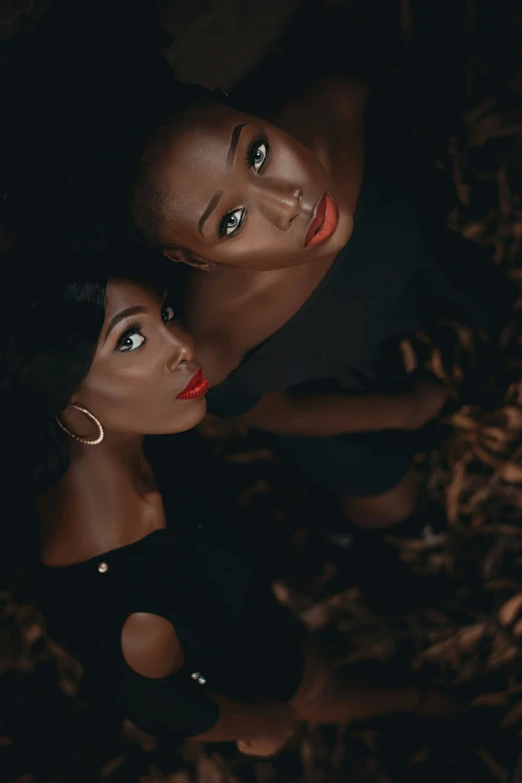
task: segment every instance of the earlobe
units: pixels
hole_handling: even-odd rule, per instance
[[[173,261],[178,262],[182,262],[187,263],[186,259],[182,256],[185,255],[179,250],[168,250],[166,249],[162,251],[163,255]]]
[[[206,271],[211,271],[216,268],[216,263],[188,253],[182,249],[172,250],[168,249],[163,250],[163,255],[173,261],[184,263],[190,267]]]
[[[186,262],[195,268],[200,269],[204,271],[213,271],[216,267],[215,262],[206,260],[201,258],[192,258],[191,260]]]

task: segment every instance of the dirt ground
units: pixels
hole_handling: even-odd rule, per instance
[[[370,783],[472,783],[507,782],[522,745],[522,342],[517,305],[499,346],[462,324],[443,324],[437,332],[402,346],[407,364],[425,364],[450,383],[455,401],[442,422],[438,445],[417,458],[427,486],[420,510],[424,517],[423,533],[396,541],[403,558],[418,574],[446,576],[450,587],[444,596],[434,596],[432,609],[400,615],[382,614],[366,606],[358,589],[317,544],[316,521],[328,521],[324,497],[292,467],[281,463],[267,439],[209,418],[201,430],[224,465],[257,541],[265,547],[277,595],[311,628],[327,653],[339,663],[406,676],[411,672],[451,688],[470,708],[451,724],[436,725],[405,716],[328,729],[304,728],[298,739],[274,761],[250,762],[231,746],[171,745],[146,737],[128,724],[120,734],[83,698],[78,665],[47,638],[39,617],[27,601],[24,577],[0,594],[0,779],[20,783],[58,783],[106,780],[110,783],[324,783],[363,781]],[[413,141],[437,166],[453,197],[449,225],[490,249],[494,259],[517,284],[522,278],[522,13],[515,3],[496,4],[482,0],[403,0],[395,4],[377,0],[336,2],[325,0],[316,5],[325,18],[333,7],[346,6],[348,17],[387,69],[401,80],[410,99],[409,131]],[[282,50],[277,39],[298,10],[296,0],[253,2],[199,0],[192,6],[170,3],[165,15],[167,28],[175,35],[168,55],[181,76],[226,89],[241,81],[267,52]],[[42,9],[14,1],[0,3],[0,42],[12,41]],[[474,393],[478,404],[461,404]]]

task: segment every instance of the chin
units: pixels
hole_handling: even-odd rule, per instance
[[[354,227],[354,219],[351,213],[342,211],[335,234],[331,237],[332,241],[332,246],[338,247],[338,253],[348,242],[352,235]]]
[[[176,428],[171,430],[172,433],[179,432],[179,433],[187,431],[195,427],[200,424],[206,414],[207,406],[205,397],[200,399],[191,401],[186,403],[187,409],[183,419],[179,418],[175,421]]]
[[[148,434],[153,435],[165,435],[181,433],[188,431],[199,425],[205,416],[207,407],[205,398],[200,398],[202,399],[185,402],[181,408],[176,406],[175,416],[171,414],[170,418],[165,416],[160,427],[155,428],[154,431],[150,430]]]

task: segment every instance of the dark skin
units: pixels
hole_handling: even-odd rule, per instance
[[[186,304],[186,318],[198,344],[198,355],[213,386],[221,382],[240,364],[246,354],[280,329],[303,305],[328,271],[338,252],[349,242],[364,169],[364,117],[368,91],[363,84],[338,79],[325,81],[281,110],[274,124],[239,113],[225,106],[202,108],[193,123],[183,132],[173,136],[167,132],[150,149],[147,177],[159,194],[160,227],[157,238],[167,256],[195,267]],[[418,429],[439,412],[448,396],[444,388],[437,384],[423,381],[406,394],[355,397],[328,393],[293,400],[284,390],[265,395],[254,408],[239,418],[244,424],[283,435],[322,436],[383,429]],[[343,497],[342,506],[350,520],[365,527],[383,527],[408,517],[416,505],[418,483],[412,470],[394,489],[382,495],[368,498]],[[304,244],[316,204],[326,191],[334,199],[340,220],[332,236],[314,248]],[[140,225],[141,211],[136,203],[134,217]]]
[[[207,410],[204,398],[189,401],[176,399],[200,366],[195,360],[193,340],[176,319],[171,305],[153,289],[130,281],[111,280],[107,288],[108,303],[104,325],[90,371],[70,401],[92,412],[103,425],[106,435],[96,448],[69,439],[70,467],[66,474],[39,503],[52,524],[44,523],[43,560],[53,566],[87,559],[99,553],[141,538],[164,524],[162,513],[158,515],[159,498],[152,473],[143,455],[144,435],[186,431],[199,423]],[[59,418],[70,431],[82,437],[93,438],[98,434],[97,426],[76,409],[68,406]]]
[[[41,560],[49,566],[58,567],[79,563],[136,541],[166,526],[163,504],[152,469],[142,452],[145,433],[165,434],[185,431],[199,423],[206,411],[205,399],[181,400],[177,398],[200,367],[194,360],[194,341],[175,318],[167,299],[152,288],[126,280],[112,279],[108,283],[106,317],[91,368],[70,402],[88,408],[102,423],[106,436],[97,447],[68,439],[70,466],[64,477],[46,494],[38,498],[36,506],[41,520]],[[252,705],[240,703],[214,693],[209,694],[219,705],[221,715],[213,728],[196,739],[215,741],[236,740],[243,753],[268,756],[278,751],[294,732],[298,721],[337,722],[414,709],[420,694],[418,688],[384,688],[338,680],[324,660],[311,649],[305,656],[305,675],[296,696],[287,704],[272,702]],[[131,614],[124,623],[121,636],[122,652],[128,664],[143,676],[158,679],[170,675],[183,666],[183,649],[172,624],[163,617],[143,612]],[[83,414],[68,406],[60,415],[61,422],[74,434],[91,440],[99,431]],[[430,713],[446,713],[453,706],[433,693],[422,708]]]

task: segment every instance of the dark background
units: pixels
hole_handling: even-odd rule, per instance
[[[410,362],[425,363],[451,383],[458,398],[469,399],[469,389],[503,389],[505,394],[479,394],[479,406],[460,406],[446,419],[442,444],[418,457],[427,479],[424,533],[398,542],[403,558],[419,573],[447,575],[450,586],[448,594],[434,597],[432,610],[401,615],[383,615],[366,607],[348,567],[342,576],[318,541],[314,524],[335,515],[328,499],[273,454],[268,440],[209,418],[202,428],[202,437],[214,449],[241,504],[255,545],[263,548],[278,595],[312,628],[327,652],[339,662],[407,677],[409,671],[451,687],[471,708],[465,716],[450,725],[433,725],[405,716],[345,728],[305,729],[298,741],[275,761],[251,762],[240,757],[233,746],[174,745],[146,737],[127,724],[122,733],[111,719],[110,704],[97,709],[82,689],[80,668],[48,639],[40,619],[28,601],[26,576],[22,573],[0,593],[0,781],[56,783],[106,780],[112,783],[197,783],[297,781],[362,781],[386,783],[507,781],[518,754],[522,727],[522,415],[521,354],[517,311],[497,355],[484,335],[452,323],[403,347]],[[306,3],[295,0],[193,0],[192,4],[171,1],[160,4],[164,26],[173,37],[166,53],[180,78],[229,91],[243,84],[242,97],[267,105],[285,90],[300,88],[319,68],[327,69],[332,59],[346,71],[368,74],[390,85],[391,107],[383,122],[404,136],[439,173],[441,200],[451,226],[490,248],[496,262],[516,281],[521,280],[522,183],[522,13],[519,3],[478,0],[328,0]],[[41,21],[53,2],[0,1],[0,64]],[[78,8],[105,23],[99,3],[77,2]],[[3,525],[16,526],[16,514],[4,514]]]

